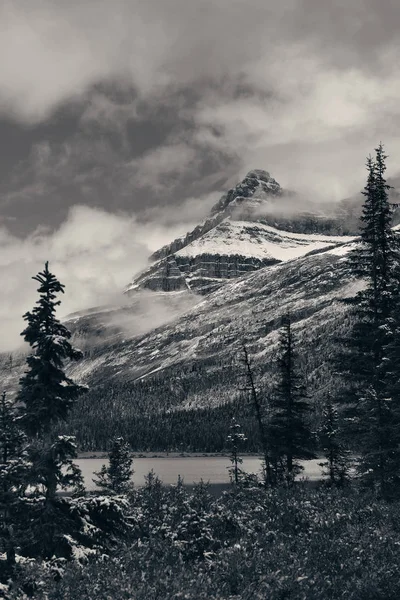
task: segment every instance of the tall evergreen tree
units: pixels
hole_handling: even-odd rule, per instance
[[[393,277],[397,277],[398,250],[399,246],[397,237],[392,228],[393,206],[389,201],[388,191],[392,187],[387,184],[385,177],[386,165],[386,157],[381,143],[376,150],[376,156],[375,161],[369,156],[366,164],[368,173],[367,182],[362,194],[365,198],[361,218],[361,225],[360,238],[356,248],[349,255],[349,261],[355,275],[365,278],[367,284],[366,288],[358,293],[356,299],[358,304],[364,303],[363,308],[365,312],[369,310],[371,319],[375,324],[389,315],[395,301],[392,294],[391,285]]]
[[[400,321],[397,326],[400,281],[399,264],[399,245],[397,237],[391,228],[393,208],[389,201],[388,191],[390,187],[385,180],[386,160],[382,144],[375,149],[377,158],[367,160],[368,179],[363,192],[365,197],[360,238],[356,249],[349,254],[350,265],[355,275],[364,279],[364,288],[352,299],[354,324],[350,333],[344,341],[345,349],[339,359],[339,367],[348,384],[342,398],[347,404],[348,432],[357,443],[357,449],[360,453],[359,472],[363,480],[377,486],[381,494],[386,496],[394,481],[398,479],[400,457],[399,432],[400,422],[398,394],[392,395],[395,391],[394,365],[398,354],[396,339]]]
[[[310,409],[304,385],[297,371],[296,362],[295,341],[290,316],[286,315],[282,320],[278,349],[277,365],[278,369],[278,384],[275,394],[272,398],[271,405],[272,413],[270,422],[269,435],[271,441],[272,455],[276,479],[279,479],[281,464],[284,469],[284,475],[289,483],[293,481],[295,475],[303,469],[298,463],[298,459],[310,459],[315,457],[313,449],[314,444],[312,434],[307,419]]]
[[[64,372],[63,368],[65,360],[78,360],[82,357],[82,353],[73,347],[70,341],[71,334],[68,330],[55,316],[55,312],[61,301],[56,299],[57,293],[64,293],[64,287],[49,270],[47,261],[44,270],[32,278],[39,283],[38,293],[40,297],[32,311],[26,313],[23,317],[27,322],[27,326],[21,334],[30,345],[33,351],[27,358],[28,369],[20,381],[20,391],[18,395],[18,401],[23,404],[22,423],[27,434],[33,438],[49,432],[51,425],[61,419],[65,419],[73,403],[86,388],[73,382]]]
[[[362,241],[349,255],[349,260],[354,274],[361,276],[366,276],[376,278],[375,261],[377,234],[377,205],[375,192],[376,186],[375,163],[370,155],[367,159],[366,166],[368,173],[367,181],[362,193],[365,198],[360,219],[361,223],[361,230],[360,241]]]
[[[57,492],[59,488],[68,490],[78,494],[83,492],[83,479],[79,468],[71,460],[76,457],[76,448],[73,437],[59,436],[53,439],[51,429],[58,421],[66,419],[73,403],[87,388],[77,384],[64,373],[64,365],[67,360],[78,360],[83,354],[70,343],[71,333],[56,317],[55,312],[60,303],[56,298],[58,293],[64,293],[64,287],[50,271],[46,262],[44,270],[32,278],[39,283],[39,299],[31,312],[27,312],[24,316],[27,326],[21,334],[31,347],[33,352],[26,358],[28,368],[20,382],[20,388],[17,398],[20,408],[20,422],[28,438],[28,452],[31,465],[26,482],[27,494],[25,505],[26,534],[22,546],[23,552],[44,556],[52,556],[62,544],[63,538],[76,528],[68,501],[58,497]]]
[[[83,354],[70,343],[71,333],[56,317],[55,312],[61,301],[56,299],[57,293],[64,293],[64,287],[50,271],[46,262],[44,270],[32,278],[40,284],[38,289],[39,299],[31,312],[27,312],[23,318],[29,323],[22,334],[31,347],[33,352],[27,358],[28,369],[20,381],[20,390],[16,400],[22,405],[20,421],[30,441],[30,453],[33,465],[30,484],[44,488],[47,501],[54,501],[58,485],[66,488],[66,482],[80,490],[82,485],[82,479],[78,468],[70,460],[76,456],[76,449],[72,438],[61,436],[55,441],[50,440],[50,427],[60,420],[65,420],[75,400],[85,391],[86,387],[77,384],[64,373],[64,364],[66,360],[79,360]],[[67,475],[62,469],[67,469]]]

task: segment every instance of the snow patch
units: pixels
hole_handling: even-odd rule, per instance
[[[195,257],[202,254],[225,256],[240,256],[264,260],[274,260],[285,261],[303,256],[311,251],[325,248],[334,244],[342,244],[352,241],[355,237],[345,236],[331,236],[315,234],[299,234],[279,230],[271,226],[256,222],[240,221],[233,221],[227,218],[200,238],[192,242],[177,252],[177,256]]]

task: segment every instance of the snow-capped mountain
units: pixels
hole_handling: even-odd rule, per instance
[[[310,252],[350,241],[347,236],[332,235],[332,220],[320,213],[319,207],[310,205],[314,209],[313,213],[297,210],[295,193],[285,192],[267,171],[253,170],[236,186],[223,195],[211,211],[210,218],[190,232],[154,253],[151,258],[153,262],[144,272],[140,273],[126,289],[128,295],[139,289],[149,289],[157,291],[167,291],[190,290],[200,294],[207,294],[216,289],[227,280],[236,278],[253,271],[304,255]],[[288,203],[291,203],[291,210],[297,218],[288,220]]]

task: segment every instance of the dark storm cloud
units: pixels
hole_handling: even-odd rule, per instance
[[[90,86],[107,79],[131,81],[141,94],[157,96],[170,86],[179,87],[211,78],[218,82],[225,76],[240,77],[243,70],[260,59],[268,59],[268,51],[276,45],[294,45],[305,42],[332,64],[347,67],[349,63],[368,69],[377,65],[377,51],[397,39],[399,11],[397,0],[337,0],[333,2],[317,0],[284,0],[278,3],[259,0],[170,0],[166,3],[159,0],[107,0],[100,2],[93,0],[65,2],[61,0],[5,0],[1,8],[2,82],[1,96],[3,109],[29,121],[45,119],[57,104],[72,98],[79,98]]]
[[[361,184],[363,155],[382,137],[395,160],[399,151],[397,138],[398,108],[398,28],[400,9],[394,0],[339,0],[332,2],[317,0],[284,0],[278,3],[261,0],[168,0],[112,0],[79,2],[11,0],[2,3],[0,47],[0,109],[4,118],[15,119],[14,132],[4,129],[3,148],[10,139],[10,155],[17,162],[19,148],[25,160],[18,172],[35,173],[34,180],[3,177],[7,207],[12,199],[15,215],[2,208],[8,218],[25,211],[27,198],[32,197],[42,219],[50,194],[59,193],[59,199],[48,205],[49,220],[58,223],[69,206],[77,202],[120,208],[135,208],[182,200],[185,195],[209,192],[207,185],[242,174],[253,166],[269,168],[284,185],[309,187],[310,192],[336,198]],[[29,161],[46,143],[51,151],[52,182]],[[344,159],[337,159],[341,147]]]
[[[26,157],[16,163],[9,172],[5,172],[0,185],[0,210],[6,218],[21,217],[11,222],[10,227],[14,233],[23,234],[33,230],[40,223],[58,227],[65,218],[71,205],[84,204],[117,212],[126,210],[144,215],[154,206],[178,205],[195,194],[201,196],[214,189],[219,180],[218,164],[224,153],[212,151],[205,153],[187,132],[182,135],[182,123],[167,117],[170,113],[169,109],[159,108],[151,114],[149,110],[138,107],[138,118],[132,118],[132,108],[129,104],[117,106],[104,95],[96,94],[95,101],[85,103],[79,125],[65,137],[61,127],[53,136],[34,140]],[[192,215],[184,213],[181,222],[193,223]],[[202,213],[198,214],[199,219],[207,212],[205,207]],[[191,128],[188,122],[187,131]]]
[[[193,127],[197,128],[196,153],[218,152],[233,158],[241,157],[242,171],[254,160],[271,169],[277,165],[269,137],[275,142],[281,130],[281,144],[289,158],[301,135],[288,135],[287,117],[305,131],[304,144],[310,157],[315,155],[315,143],[350,137],[355,129],[374,123],[371,139],[386,132],[387,127],[380,124],[384,116],[396,117],[398,47],[397,34],[400,10],[396,0],[354,0],[350,1],[284,0],[278,3],[264,0],[168,0],[106,0],[102,1],[8,0],[3,3],[1,11],[0,62],[2,77],[0,84],[0,111],[6,116],[27,124],[46,122],[58,107],[73,102],[80,109],[85,105],[84,118],[96,122],[118,144],[122,136],[134,157],[164,143],[171,151],[176,137],[193,147]],[[292,160],[278,171],[295,172],[307,167],[304,159],[300,169]],[[369,139],[354,148],[356,161],[369,143]],[[257,118],[259,122],[260,137],[253,134]],[[139,103],[147,105],[147,111],[136,112]],[[202,169],[193,172],[193,180],[203,175]],[[163,111],[168,114],[168,125],[159,116]],[[328,118],[328,112],[337,113],[337,121]],[[93,93],[94,88],[103,85],[103,92]],[[63,130],[63,119],[58,119],[58,127]],[[239,133],[234,137],[232,130],[237,126]],[[197,160],[191,163],[192,168],[198,168]]]

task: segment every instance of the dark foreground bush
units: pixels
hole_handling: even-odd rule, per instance
[[[266,491],[261,489],[232,490],[216,500],[211,500],[204,487],[190,496],[180,487],[170,492],[159,491],[152,497],[153,489],[134,494],[132,539],[111,556],[98,558],[85,565],[70,564],[65,567],[62,578],[44,575],[35,596],[43,600],[120,600],[262,600],[305,599],[398,600],[400,596],[400,503],[386,504],[353,489],[344,490],[310,489],[301,487],[291,490]]]

